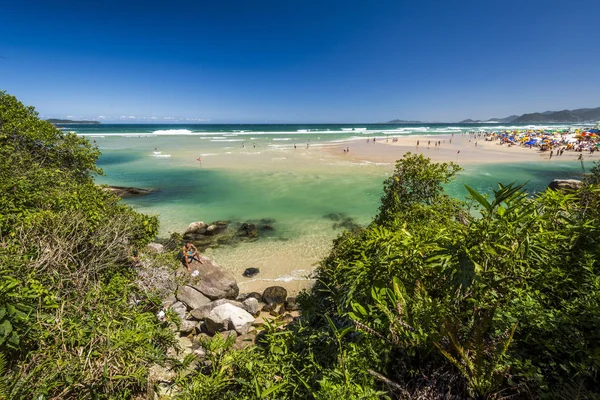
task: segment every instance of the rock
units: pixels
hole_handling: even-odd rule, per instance
[[[258,229],[256,225],[251,223],[243,223],[240,227],[238,231],[238,235],[242,236],[246,236],[250,238],[258,238],[259,234]]]
[[[179,301],[171,305],[170,309],[176,314],[177,314],[182,321],[185,320],[186,316],[187,309],[186,305]]]
[[[165,308],[169,308],[170,307],[177,302],[177,300],[174,294],[170,294],[165,298],[163,299],[162,303]]]
[[[294,321],[294,317],[290,314],[288,312],[280,317],[280,321],[281,321],[284,323],[288,324]]]
[[[214,222],[208,226],[207,227],[205,233],[207,235],[215,235],[222,232],[227,228],[228,224],[228,222],[224,221],[216,221],[218,222]]]
[[[192,222],[188,227],[185,232],[184,235],[185,236],[192,234],[204,234],[208,226],[205,222],[201,221],[195,221],[197,222]]]
[[[244,310],[229,303],[225,303],[216,307],[210,312],[205,321],[208,332],[213,334],[217,332],[233,329],[239,334],[246,334],[254,320],[254,317]]]
[[[287,290],[280,286],[273,286],[265,289],[262,296],[265,303],[269,303],[282,304],[284,303],[287,297]]]
[[[164,246],[162,245],[163,244],[151,242],[153,243],[149,243],[146,247],[149,252],[154,254],[161,253],[164,251]]]
[[[214,301],[192,310],[190,312],[191,317],[198,320],[204,320],[210,313],[215,307],[228,303],[240,308],[243,308],[243,304],[237,301],[226,299],[220,299],[215,301]]]
[[[110,192],[122,198],[137,195],[144,195],[149,194],[156,191],[153,189],[145,189],[133,187],[113,186],[103,186],[103,190]]]
[[[248,268],[243,272],[243,276],[249,278],[256,276],[260,271],[258,268],[250,267],[252,268]]]
[[[232,274],[220,267],[209,258],[201,255],[200,258],[201,262],[194,260],[189,264],[192,272],[197,271],[200,273],[193,279],[190,286],[200,292],[205,296],[212,300],[223,299],[221,298],[235,299],[239,293],[239,289],[236,281]]]
[[[184,285],[177,288],[176,298],[180,301],[187,305],[189,309],[196,309],[211,302],[211,300],[207,297],[197,288],[192,286]]]
[[[235,339],[238,337],[237,332],[234,330],[226,330],[228,331],[219,332],[217,333],[221,336],[226,339],[230,337],[232,337]]]
[[[243,305],[242,308],[252,315],[255,316],[258,314],[259,310],[259,303],[257,299],[250,297],[243,301]]]
[[[186,335],[193,332],[196,328],[197,324],[197,322],[188,320],[182,320],[180,325],[179,332]]]
[[[248,294],[247,294],[244,300],[250,298],[254,298],[258,300],[259,302],[262,301],[262,294],[261,294],[257,292],[252,292]]]
[[[280,315],[279,312],[278,313],[275,309],[271,309],[273,310],[269,311],[269,314],[274,317],[278,317]]]
[[[276,308],[276,304],[272,303],[268,304],[267,304],[262,307],[261,311],[268,312],[269,312],[275,309]]]
[[[284,304],[285,304],[285,307],[286,311],[296,311],[300,309],[299,305],[297,304],[296,297],[288,297]]]
[[[283,315],[284,314],[286,310],[285,309],[285,305],[282,304],[277,310],[277,312],[279,315]]]
[[[246,333],[248,334],[240,335],[238,336],[234,345],[233,346],[234,349],[239,350],[243,349],[253,344],[254,343],[255,335],[250,333]]]
[[[563,179],[565,180],[558,179],[554,179],[548,186],[549,189],[554,190],[559,190],[574,191],[579,189],[583,186],[583,182],[579,180],[571,179]]]

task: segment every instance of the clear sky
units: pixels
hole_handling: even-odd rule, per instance
[[[114,0],[4,0],[0,2],[0,88],[37,108],[42,117],[97,119],[130,122],[290,123],[329,122],[381,122],[397,118],[451,122],[467,118],[484,119],[528,112],[600,106],[600,0],[416,0],[412,1],[324,0],[160,1]]]

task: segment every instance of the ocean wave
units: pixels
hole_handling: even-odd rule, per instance
[[[189,135],[195,133],[187,129],[169,129],[167,130],[157,130],[153,132],[152,133],[156,135]]]
[[[274,138],[271,140],[276,141],[289,141],[293,139],[291,138]]]

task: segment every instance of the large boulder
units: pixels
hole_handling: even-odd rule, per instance
[[[202,221],[197,221],[191,223],[186,230],[184,234],[184,236],[191,234],[203,234],[205,233],[208,226],[209,225]]]
[[[209,258],[202,255],[199,257],[200,261],[194,260],[189,264],[194,276],[194,271],[198,271],[197,275],[193,277],[189,286],[200,292],[205,296],[212,300],[216,300],[224,298],[235,299],[239,293],[239,289],[236,281],[233,275],[220,267]]]
[[[241,308],[228,303],[226,303],[214,308],[209,314],[205,320],[207,331],[212,334],[223,331],[232,329],[241,335],[246,334],[254,321],[254,317],[246,311]]]
[[[229,303],[237,307],[245,309],[242,303],[238,301],[227,299],[220,299],[211,302],[200,307],[194,309],[190,311],[190,315],[195,319],[200,320],[204,320],[210,313],[213,309],[223,304]]]
[[[199,290],[194,287],[186,285],[178,287],[176,295],[177,300],[186,304],[189,309],[195,309],[207,304],[212,301],[207,297]]]
[[[583,182],[579,180],[573,179],[554,179],[548,186],[549,189],[554,190],[559,190],[574,191],[579,189],[583,186]]]
[[[265,289],[263,293],[263,301],[268,304],[283,304],[287,297],[287,290],[280,286],[272,286]]]

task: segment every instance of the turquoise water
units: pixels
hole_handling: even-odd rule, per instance
[[[218,220],[246,221],[266,218],[275,220],[273,234],[254,243],[212,250],[209,255],[224,266],[241,273],[245,267],[260,267],[265,279],[292,279],[307,272],[330,250],[331,242],[341,231],[327,215],[338,212],[360,224],[367,224],[376,214],[382,190],[382,182],[393,172],[393,163],[352,162],[324,149],[340,142],[362,140],[367,136],[443,135],[492,128],[488,126],[445,126],[336,125],[304,126],[297,125],[275,126],[221,125],[215,126],[193,125],[187,126],[123,125],[71,126],[67,128],[94,140],[102,153],[99,163],[106,175],[97,177],[98,183],[158,189],[151,195],[129,198],[124,201],[143,212],[158,215],[161,223],[160,236],[166,236],[171,232],[183,232],[191,222],[201,220],[208,222]],[[468,165],[448,188],[450,194],[459,198],[467,195],[465,183],[481,192],[490,192],[499,183],[528,182],[527,187],[531,193],[543,190],[553,178],[581,178],[581,165],[576,162],[566,162],[557,159],[548,162],[490,165]]]

